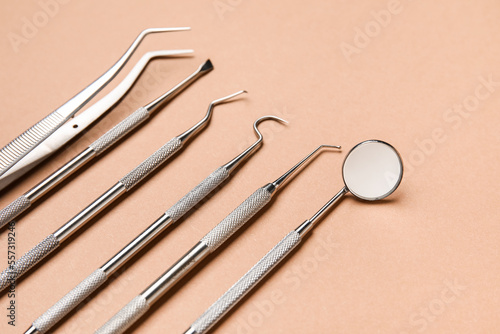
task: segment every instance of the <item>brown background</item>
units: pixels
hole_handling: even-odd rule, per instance
[[[274,114],[290,120],[288,128],[271,121],[261,124],[265,134],[264,146],[215,196],[161,238],[109,284],[57,328],[54,333],[88,333],[97,328],[150,283],[259,186],[272,181],[319,144],[340,144],[343,152],[323,154],[284,189],[269,208],[157,304],[134,330],[138,333],[181,332],[292,228],[310,216],[341,187],[340,165],[348,149],[360,141],[373,138],[387,140],[399,150],[405,161],[405,177],[399,189],[386,201],[371,205],[348,197],[321,222],[299,250],[214,330],[218,333],[499,333],[500,324],[499,185],[500,31],[500,5],[497,0],[465,1],[400,1],[397,7],[388,0],[366,1],[202,1],[73,1],[64,3],[21,44],[14,47],[10,39],[43,10],[38,1],[3,1],[0,13],[1,74],[0,79],[0,142],[2,146],[83,88],[114,63],[141,30],[148,27],[192,26],[192,31],[148,36],[120,76],[119,81],[146,50],[194,48],[194,58],[153,61],[125,99],[88,133],[23,180],[1,193],[0,206],[4,207],[137,108],[173,86],[210,56],[216,69],[187,90],[148,123],[23,216],[16,226],[18,257],[63,224],[174,135],[181,133],[203,116],[210,101],[244,88],[250,92],[244,99],[217,108],[210,126],[167,166],[95,219],[20,282],[17,288],[17,327],[7,326],[7,295],[0,293],[0,333],[21,333],[44,311],[122,247],[214,169],[230,159],[255,138],[250,124],[261,115]],[[0,234],[0,267],[6,267],[6,230]],[[390,7],[394,12],[382,27],[373,17]],[[370,29],[371,38],[355,40],[359,30]],[[348,44],[358,49],[348,58],[341,50]],[[450,114],[449,109],[459,105],[469,114]],[[498,82],[487,89],[482,78]],[[116,80],[103,93],[116,85]]]

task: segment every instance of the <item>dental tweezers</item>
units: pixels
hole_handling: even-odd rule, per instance
[[[263,141],[263,137],[258,128],[258,124],[266,120],[273,120],[287,123],[284,120],[275,116],[264,116],[255,121],[253,127],[258,139],[248,148],[227,163],[218,168],[170,208],[152,224],[142,232],[133,240],[103,265],[86,278],[37,319],[33,323],[31,327],[26,333],[45,333],[92,293],[98,289],[106,280],[146,245],[170,226],[177,221],[209,194],[220,187],[223,183],[240,164],[250,158],[262,145]]]
[[[25,211],[36,201],[77,170],[108,149],[138,126],[148,120],[151,115],[162,106],[169,101],[196,80],[213,69],[212,63],[208,60],[193,73],[174,87],[147,105],[138,109],[94,142],[87,148],[27,192],[22,195],[0,211],[0,227],[4,226]],[[38,146],[32,153],[43,148],[47,143],[50,147],[52,141],[57,140],[58,136],[54,134],[46,140],[43,144]],[[143,57],[144,61],[140,61],[136,66],[143,67],[151,56],[159,53],[152,53]],[[92,112],[91,108],[100,104],[105,98],[89,108],[86,112]],[[56,132],[64,131],[68,127],[65,125]],[[129,75],[135,75],[135,67]],[[79,124],[76,121],[69,124]],[[114,89],[121,89],[120,85]]]
[[[63,124],[67,123],[73,116],[109,83],[120,71],[125,65],[146,35],[152,33],[169,32],[189,30],[188,26],[179,28],[152,28],[142,31],[132,44],[117,62],[107,71],[92,83],[61,106],[13,140],[0,150],[0,190],[4,188],[43,160],[83,130],[95,120],[106,112],[108,108],[120,99],[122,95],[126,92],[140,72],[140,70],[133,76],[127,77],[123,82],[120,90],[116,90],[103,102],[93,108],[91,112],[85,110],[85,117],[78,118],[78,128],[73,128],[73,125],[62,128]],[[172,55],[192,52],[192,50],[178,50],[159,52],[168,55]],[[51,142],[46,144],[43,148],[34,151],[41,143],[45,143],[51,137]]]
[[[94,333],[99,334],[115,334],[122,333],[147,312],[153,303],[157,302],[159,298],[163,295],[208,255],[213,252],[257,213],[262,210],[286,183],[306,166],[308,162],[325,149],[339,149],[339,146],[321,145],[303,159],[288,171],[273,182],[269,183],[258,189],[243,202],[206,235],[192,248],[153,283],[124,307],[99,329]]]
[[[21,257],[12,265],[4,270],[0,275],[0,291],[8,286],[53,251],[76,231],[89,221],[97,214],[120,196],[129,191],[181,149],[188,140],[208,125],[210,120],[215,106],[225,102],[230,99],[245,92],[246,91],[240,91],[228,96],[212,101],[204,118],[183,133],[173,138],[135,168],[118,181],[117,183],[56,231],[48,236],[37,245]]]

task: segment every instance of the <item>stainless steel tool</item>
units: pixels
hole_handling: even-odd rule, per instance
[[[22,195],[0,211],[0,227],[4,226],[29,208],[31,205],[77,170],[111,147],[134,129],[145,122],[160,107],[172,99],[184,89],[196,80],[213,69],[212,63],[208,60],[193,73],[167,92],[145,106],[140,108],[126,118],[90,145],[85,150],[78,154],[71,160],[42,181],[27,192]],[[53,135],[38,146],[28,155],[24,158],[29,158],[39,151],[44,149],[46,145],[53,147],[54,140],[66,139],[68,136],[55,136]],[[63,134],[63,130],[71,130],[75,123],[78,127],[83,123],[75,120],[57,130],[58,134]],[[85,113],[79,116],[93,116],[92,110],[88,109]],[[107,95],[104,99],[96,103],[93,107],[98,106],[97,110],[103,110],[98,105],[102,101],[111,95]],[[143,67],[147,62],[147,59],[137,64]],[[154,53],[147,56],[149,57],[158,53]],[[134,70],[128,75],[133,75]],[[122,89],[120,86],[114,89]],[[62,144],[62,141],[57,142]]]
[[[130,190],[182,148],[186,142],[207,125],[212,115],[215,106],[227,101],[232,98],[245,92],[244,90],[211,102],[205,117],[192,127],[178,136],[173,138],[121,179],[113,186],[97,199],[70,220],[60,228],[46,238],[16,261],[15,264],[5,269],[0,275],[0,290],[5,288],[30,269],[37,263],[53,251],[72,234],[86,223],[93,217],[115,200],[126,192]]]
[[[258,137],[257,141],[237,156],[225,164],[218,168],[170,208],[152,224],[142,232],[126,246],[69,292],[37,319],[33,323],[31,327],[26,333],[45,333],[92,293],[98,289],[107,279],[146,245],[175,222],[176,222],[203,199],[209,194],[219,187],[241,163],[250,158],[261,146],[264,138],[258,129],[258,125],[265,120],[273,120],[285,123],[287,121],[275,116],[265,116],[256,120],[253,125],[254,131]]]
[[[297,164],[284,174],[273,182],[265,185],[257,190],[216,226],[180,259],[153,283],[116,314],[95,333],[101,334],[122,333],[143,315],[147,312],[151,305],[156,302],[159,298],[208,255],[214,251],[249,220],[265,206],[278,191],[282,187],[314,157],[325,149],[340,148],[339,146],[321,145]]]
[[[46,158],[64,144],[83,130],[99,117],[105,113],[110,106],[120,99],[136,79],[141,70],[135,68],[135,76],[129,76],[123,81],[119,90],[115,90],[107,97],[90,111],[85,111],[77,120],[78,122],[57,131],[66,123],[114,78],[126,64],[145,36],[151,33],[170,32],[189,30],[188,26],[178,28],[152,28],[142,31],[132,44],[117,62],[107,71],[92,83],[68,101],[13,140],[0,150],[0,190],[18,178]],[[172,55],[192,52],[192,50],[179,50],[175,51],[163,51],[168,55]],[[34,152],[32,151],[42,143],[45,143],[49,138],[53,138],[41,149]],[[74,124],[79,126],[73,129]]]
[[[369,201],[380,200],[390,195],[399,186],[403,173],[402,161],[396,150],[390,145],[384,142],[376,140],[369,140],[356,145],[346,156],[343,166],[344,187],[315,214],[309,219],[304,222],[286,236],[255,265],[196,320],[184,334],[205,334],[231,309],[267,275],[279,263],[299,244],[302,239],[326,213],[336,203],[345,195],[350,192],[357,198]]]

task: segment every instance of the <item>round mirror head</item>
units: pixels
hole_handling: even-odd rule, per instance
[[[386,197],[396,190],[401,181],[403,173],[403,168],[402,161],[397,151],[389,144],[385,142],[376,140],[368,140],[356,145],[346,156],[343,166],[343,177],[345,185],[352,194],[361,199],[372,201],[381,199]]]

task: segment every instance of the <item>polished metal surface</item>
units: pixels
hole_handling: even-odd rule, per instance
[[[199,334],[207,334],[213,326],[221,319],[240,301],[256,286],[261,282],[264,277],[275,268],[278,263],[284,258],[300,243],[301,239],[297,232],[292,231],[274,247],[245,274],[214,303],[196,320],[191,324],[190,328],[191,332],[195,332]]]
[[[266,120],[275,120],[281,123],[287,124],[289,123],[285,120],[276,116],[264,116],[256,120],[253,125],[254,130],[258,137],[257,141],[251,145],[244,151],[236,157],[223,166],[228,172],[231,172],[256,151],[260,147],[262,143],[263,137],[261,133],[258,128],[258,125],[262,122]]]
[[[57,151],[82,132],[103,115],[112,107],[127,93],[151,59],[161,57],[176,56],[194,52],[191,50],[161,50],[146,53],[136,64],[133,68],[127,75],[113,90],[98,101],[90,106],[83,112],[65,123],[44,140],[35,147],[0,177],[0,190],[33,168],[53,153]]]
[[[157,280],[141,293],[141,294],[147,301],[151,306],[155,302],[186,274],[198,263],[204,259],[210,252],[208,246],[202,242],[198,242],[195,246],[162,275]]]
[[[65,240],[93,217],[110,204],[121,195],[126,192],[126,188],[122,184],[118,182],[112,187],[102,195],[83,210],[65,224],[63,226],[53,233],[56,238],[59,242],[63,242]]]
[[[110,82],[115,77],[128,61],[146,35],[153,33],[177,31],[187,30],[190,28],[151,28],[142,31],[132,44],[116,63],[102,75],[92,83],[46,117],[13,140],[0,150],[0,159],[2,162],[0,170],[0,176],[6,172],[20,160],[72,117]]]
[[[347,155],[343,164],[342,172],[344,183],[350,192],[357,197],[364,200],[373,201],[385,198],[395,191],[402,179],[403,173],[403,166],[401,157],[394,147],[387,143],[379,140],[367,140],[353,147]]]
[[[342,167],[342,174],[344,182],[344,187],[335,195],[314,215],[309,219],[302,223],[295,231],[302,236],[309,232],[317,221],[318,221],[345,195],[350,192],[359,199],[373,201],[382,199],[388,196],[396,190],[402,180],[403,172],[402,160],[394,147],[387,143],[379,140],[368,140],[360,143],[353,147],[347,154]]]
[[[336,146],[322,145],[315,150],[276,181],[258,189],[244,201],[209,232],[187,253],[139,295],[145,298],[149,305],[153,304],[195,266],[199,263],[210,253],[216,249],[228,239],[233,234],[267,205],[270,201],[273,193],[283,185],[294,174],[300,171],[302,166],[316,154],[316,152],[321,152],[323,148],[340,148]],[[115,317],[119,317],[122,311],[118,311],[117,315],[109,320],[112,323]],[[252,145],[249,151],[252,152]],[[237,95],[238,93],[229,97]]]
[[[24,194],[32,202],[37,200],[51,189],[61,182],[86,163],[90,160],[95,156],[95,152],[91,148],[87,148],[74,158],[48,177]]]
[[[159,218],[145,230],[141,233],[128,244],[101,267],[101,268],[108,276],[115,272],[119,267],[132,257],[138,252],[146,245],[157,235],[166,229],[173,222],[170,216],[164,214]]]
[[[269,185],[268,188],[273,190],[273,192],[277,190],[283,186],[304,168],[310,162],[318,155],[325,150],[337,149],[341,149],[341,146],[327,145],[321,145],[318,147],[289,170]]]
[[[23,334],[40,334],[40,333],[37,329],[36,327],[32,326]]]
[[[212,101],[210,104],[206,114],[203,119],[196,124],[192,127],[177,137],[181,140],[182,144],[183,143],[192,137],[206,126],[210,120],[213,113],[214,107],[220,104],[227,102],[231,99],[243,93],[247,93],[244,89],[235,93],[225,97]],[[206,66],[212,66],[211,62],[210,64]]]
[[[390,145],[381,141],[369,140],[356,145],[347,155],[343,167],[343,175],[346,185],[337,193],[317,212],[309,219],[305,221],[283,239],[240,279],[230,288],[196,320],[184,334],[202,334],[207,332],[249,292],[257,286],[258,282],[271,272],[273,268],[291,253],[291,251],[314,226],[316,222],[323,218],[330,209],[349,192],[348,185],[355,185],[357,193],[353,195],[361,199],[375,200],[383,198],[391,194],[400,184],[403,172],[402,161],[396,150]],[[355,182],[356,178],[360,178],[363,182]],[[297,165],[291,171],[301,166]],[[289,177],[286,173],[284,180]],[[389,179],[387,173],[391,174]],[[268,187],[273,187],[272,183]]]
[[[332,206],[340,200],[343,196],[349,192],[345,186],[340,191],[329,200],[314,216],[304,222],[298,227],[294,230],[302,237],[309,232],[318,221],[325,215]]]
[[[202,76],[207,73],[213,70],[213,64],[208,60],[198,68],[195,72],[164,94],[148,104],[143,107],[152,113],[164,104],[168,102],[172,99],[185,88]]]
[[[183,333],[185,334],[199,334],[194,328],[190,327],[186,332]]]
[[[31,204],[42,196],[74,172],[100,154],[111,148],[117,142],[148,119],[150,114],[156,109],[147,110],[146,108],[139,108],[95,141],[85,150],[23,195],[29,200]],[[170,100],[196,80],[201,77],[200,70],[203,65],[187,78],[178,84],[170,90],[155,100],[158,105]],[[59,131],[64,130],[66,124],[29,154],[24,158],[29,158],[36,150],[44,148],[47,142],[58,137],[61,141],[61,145],[66,137],[60,135]],[[80,117],[87,115],[93,118],[96,113],[90,109],[100,103],[98,102],[84,112]],[[9,215],[9,219],[13,219],[27,209],[18,210]],[[7,173],[9,173],[19,166],[17,165]],[[76,123],[75,119],[70,123]],[[2,211],[0,211],[0,218],[2,215]],[[93,112],[88,115],[89,111]],[[104,99],[108,97],[110,93]]]

